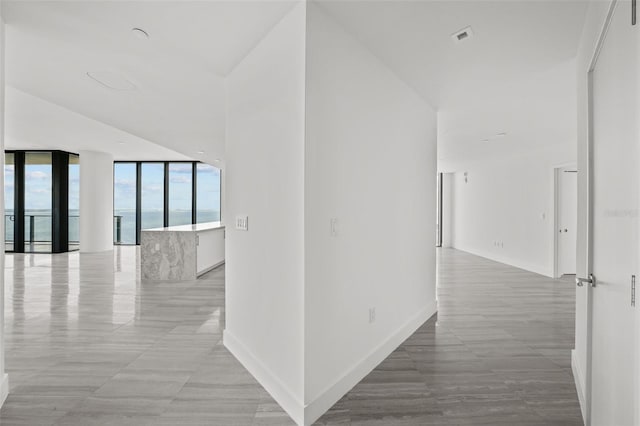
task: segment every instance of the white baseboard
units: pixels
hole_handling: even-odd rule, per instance
[[[575,384],[580,406],[583,419],[584,423],[587,417],[586,412],[587,407],[586,402],[586,397],[584,385],[584,379],[581,375],[581,371],[579,360],[577,357],[575,349],[571,350],[571,365]]]
[[[7,398],[9,393],[9,378],[8,374],[5,373],[0,384],[0,407],[3,405]]]
[[[387,357],[422,325],[437,312],[437,305],[434,300],[430,305],[422,310],[402,326],[378,346],[359,362],[353,366],[339,379],[305,407],[304,412],[304,426],[310,425],[318,419]]]
[[[225,264],[225,260],[222,260],[222,261],[215,264],[201,271],[196,273],[196,277],[199,277]]]
[[[223,335],[223,344],[254,377],[298,425],[304,424],[304,405],[278,378],[271,370],[267,367],[239,340],[229,330],[224,330]]]
[[[422,325],[437,312],[437,305],[434,300],[429,306],[423,309],[384,341],[359,362],[350,368],[345,374],[310,403],[305,405],[256,357],[228,330],[223,331],[223,344],[256,379],[297,424],[307,426],[312,424],[319,418],[387,357]]]

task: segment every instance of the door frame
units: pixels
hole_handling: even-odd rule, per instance
[[[587,253],[586,266],[587,271],[576,271],[578,275],[585,272],[589,275],[593,270],[593,248],[594,208],[593,204],[594,180],[593,172],[594,150],[594,81],[593,77],[599,57],[604,45],[611,24],[618,0],[610,0],[606,18],[600,33],[587,73],[588,126],[587,131],[588,146],[587,155],[587,208],[586,212],[587,217],[586,244]],[[586,339],[586,375],[584,383],[584,401],[585,406],[583,410],[585,426],[591,426],[592,410],[592,350],[593,344],[592,340],[593,330],[593,288],[586,284],[583,288],[587,292],[586,327],[587,334]]]
[[[436,248],[442,248],[443,236],[442,234],[443,230],[443,179],[444,173],[438,171],[436,180],[437,182],[437,201],[436,199],[437,207],[437,225],[437,231]]]
[[[574,161],[569,163],[564,163],[553,166],[553,244],[553,278],[558,278],[562,275],[559,271],[559,235],[557,231],[559,227],[559,209],[560,203],[559,199],[560,169],[570,167],[578,170],[577,165]]]

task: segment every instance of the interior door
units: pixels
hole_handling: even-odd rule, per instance
[[[591,290],[592,308],[591,312],[590,413],[591,425],[615,426],[640,425],[637,406],[640,402],[640,393],[637,387],[640,353],[636,353],[638,336],[635,307],[631,304],[631,287],[632,275],[638,275],[638,204],[639,188],[638,91],[638,27],[631,24],[631,0],[620,0],[613,5],[608,30],[604,33],[600,51],[591,74],[592,128],[590,165],[590,270],[595,277],[595,286]]]
[[[559,207],[558,216],[558,267],[560,275],[570,275],[576,273],[576,259],[577,203],[577,175],[575,167],[563,167],[558,170],[558,203]]]

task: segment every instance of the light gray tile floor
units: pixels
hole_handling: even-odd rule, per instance
[[[292,421],[220,343],[224,326],[224,268],[218,268],[198,280],[185,283],[140,283],[137,248],[122,246],[107,254],[7,255],[5,294],[6,360],[12,391],[0,413],[1,425],[292,425]],[[439,250],[439,317],[432,318],[318,421],[322,425],[567,425],[582,424],[570,366],[570,350],[573,346],[574,288],[570,280],[553,280],[457,251]]]

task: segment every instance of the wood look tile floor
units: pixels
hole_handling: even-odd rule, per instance
[[[221,344],[224,321],[224,268],[216,269],[196,281],[184,283],[140,283],[137,248],[118,247],[110,254],[7,255],[5,299],[6,364],[12,390],[0,413],[0,425],[292,425],[291,420]],[[569,280],[553,280],[454,250],[439,250],[439,317],[431,319],[317,422],[321,425],[582,425],[570,364],[574,327],[574,286]]]

